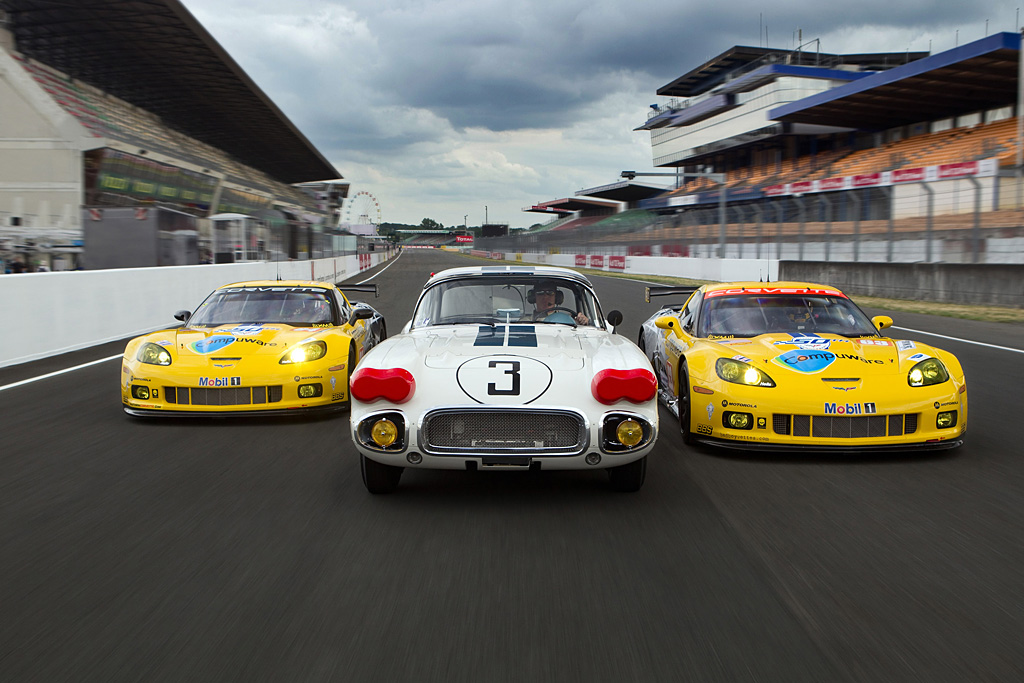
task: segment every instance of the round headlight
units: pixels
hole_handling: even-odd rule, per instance
[[[298,346],[288,351],[281,360],[280,363],[285,364],[302,363],[317,360],[325,356],[327,351],[325,342],[321,341],[316,341]]]
[[[943,383],[949,379],[949,375],[941,361],[935,358],[929,358],[919,362],[912,368],[908,374],[908,381],[909,385],[915,387],[926,386]]]
[[[387,447],[394,443],[398,435],[398,430],[396,425],[391,421],[387,419],[380,419],[371,427],[371,437],[375,444],[382,447]]]
[[[619,442],[628,447],[633,447],[642,441],[643,437],[643,431],[641,426],[637,421],[630,419],[621,421],[616,428],[616,436]]]
[[[728,382],[752,386],[775,387],[774,381],[765,373],[746,362],[731,358],[719,358],[716,362],[716,371],[719,377]]]
[[[136,356],[137,360],[143,363],[165,366],[170,365],[172,361],[169,351],[163,347],[153,343],[147,342],[141,346]]]

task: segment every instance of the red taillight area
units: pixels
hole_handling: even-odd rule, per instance
[[[657,390],[657,382],[653,373],[647,369],[628,369],[630,370],[607,369],[598,372],[594,377],[591,384],[592,395],[603,404],[611,404],[624,399],[634,403],[643,403],[653,398]]]
[[[368,403],[381,399],[394,403],[403,403],[411,399],[415,390],[415,381],[411,373],[402,368],[360,368],[353,375],[350,384],[351,395],[360,401]]]

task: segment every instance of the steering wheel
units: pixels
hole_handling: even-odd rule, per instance
[[[557,306],[541,311],[535,311],[533,314],[533,320],[538,320],[541,313],[546,317],[553,313],[553,312],[560,311],[567,313],[575,322],[575,318],[578,313],[572,309],[561,306]]]

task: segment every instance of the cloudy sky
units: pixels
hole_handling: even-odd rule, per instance
[[[416,224],[428,217],[447,226],[499,221],[521,228],[550,218],[521,210],[536,203],[574,195],[579,190],[617,181],[620,170],[653,171],[648,133],[632,131],[646,120],[649,104],[665,102],[654,91],[733,45],[793,48],[799,29],[804,41],[818,39],[824,52],[943,51],[1000,31],[1015,31],[1022,2],[987,0],[865,0],[849,3],[778,0],[774,2],[667,0],[387,0],[183,0],[184,4],[351,184],[351,192],[368,191],[379,200],[383,221]]]

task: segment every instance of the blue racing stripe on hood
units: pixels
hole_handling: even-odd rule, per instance
[[[535,327],[527,325],[515,325],[510,326],[508,346],[512,346],[537,347],[537,339]]]
[[[502,346],[504,342],[505,331],[504,326],[481,326],[473,346]]]

